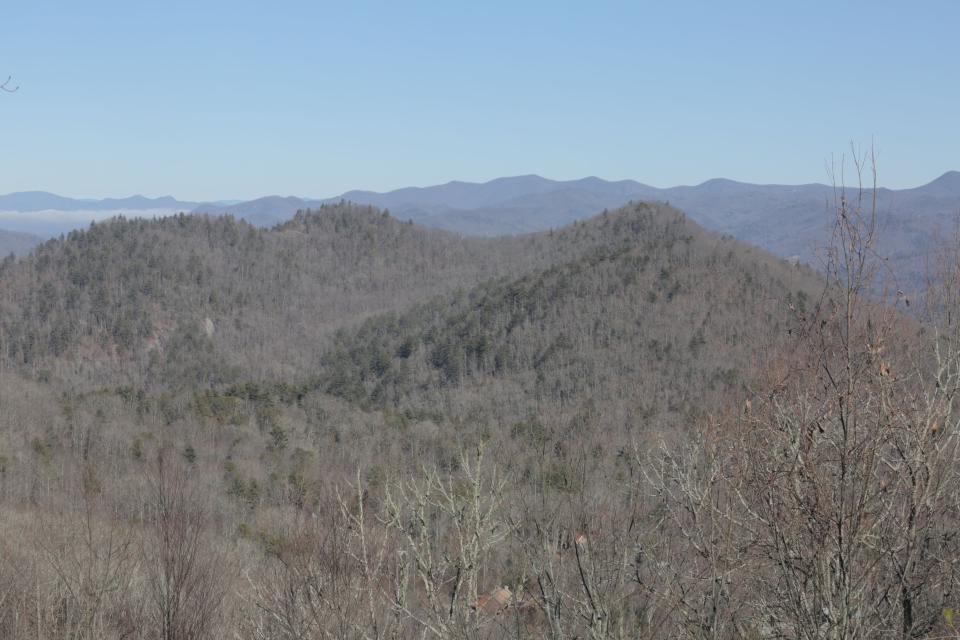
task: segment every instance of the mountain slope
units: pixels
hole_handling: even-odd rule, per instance
[[[484,417],[491,423],[509,423],[544,412],[579,413],[590,407],[603,407],[603,428],[621,429],[632,414],[666,428],[737,397],[752,381],[760,362],[768,361],[784,343],[793,317],[789,303],[803,311],[820,289],[819,279],[808,270],[785,263],[764,252],[706,232],[673,209],[640,203],[593,219],[563,232],[572,236],[598,231],[617,239],[563,263],[516,278],[501,278],[452,296],[444,296],[403,313],[372,319],[358,329],[347,329],[338,334],[336,346],[325,358],[321,386],[325,391],[364,406],[413,411],[444,405],[462,419]]]

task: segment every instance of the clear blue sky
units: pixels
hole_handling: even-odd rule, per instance
[[[960,165],[960,2],[937,2],[468,2],[182,2],[13,0],[0,10],[0,74],[13,74],[20,92],[0,96],[0,193],[38,188],[78,197],[172,194],[182,199],[249,198],[267,194],[331,196],[351,188],[383,189],[529,173],[564,179],[595,175],[610,179],[631,178],[658,186],[695,183],[718,176],[753,182],[799,183],[825,180],[824,160],[851,142],[878,141],[881,182],[890,187],[916,186]]]

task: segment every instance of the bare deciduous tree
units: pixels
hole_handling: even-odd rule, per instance
[[[727,445],[715,430],[695,430],[683,446],[669,447],[663,442],[654,456],[646,458],[638,454],[638,463],[643,469],[645,485],[651,492],[657,505],[649,516],[654,534],[638,553],[636,572],[637,583],[659,606],[652,610],[662,616],[666,611],[670,619],[669,625],[663,618],[651,618],[648,624],[652,631],[661,627],[670,628],[676,637],[714,639],[743,635],[749,627],[741,575],[748,565],[747,544],[750,539],[749,532],[734,502],[739,481],[728,462]]]
[[[403,602],[402,596],[391,596],[385,586],[390,584],[389,576],[393,549],[383,528],[370,521],[363,498],[364,491],[357,475],[356,504],[341,495],[327,508],[307,516],[302,516],[276,532],[269,559],[256,572],[246,571],[246,580],[252,588],[253,612],[246,618],[250,636],[260,639],[361,638],[375,640],[400,637],[398,618],[391,611],[390,602]]]
[[[478,606],[481,582],[487,577],[493,553],[510,534],[510,528],[502,513],[504,491],[508,483],[493,470],[485,468],[485,446],[481,443],[472,454],[461,453],[459,473],[444,476],[438,469],[425,469],[422,479],[397,482],[388,488],[384,499],[385,523],[399,538],[397,552],[410,563],[415,582],[405,600],[391,603],[398,611],[434,638],[479,637],[494,616]]]
[[[828,253],[828,287],[814,312],[804,322],[800,366],[787,383],[754,400],[750,417],[742,422],[730,459],[739,474],[736,491],[742,511],[738,516],[756,536],[751,545],[754,563],[745,576],[755,588],[756,629],[764,634],[795,638],[826,638],[925,637],[936,630],[955,590],[955,559],[960,549],[954,529],[960,446],[955,404],[959,386],[957,341],[934,328],[926,330],[867,297],[875,291],[877,195],[873,156],[853,154],[858,185],[851,193],[841,181],[837,189],[834,241]],[[873,175],[873,188],[865,189],[860,181],[866,171]]]
[[[198,486],[192,482],[188,472],[179,461],[177,455],[161,449],[156,462],[148,477],[147,509],[148,519],[142,550],[147,576],[150,607],[149,618],[159,640],[202,640],[211,636],[218,624],[218,616],[225,591],[225,579],[229,579],[230,570],[221,554],[217,552],[208,538],[207,505]]]
[[[138,564],[132,539],[125,527],[111,516],[102,503],[102,488],[94,468],[90,464],[83,466],[81,482],[81,509],[75,514],[69,514],[65,524],[49,523],[38,535],[36,543],[47,564],[53,569],[60,607],[56,625],[56,635],[77,640],[91,640],[116,634],[131,633],[139,621],[129,619],[138,607],[127,597]]]

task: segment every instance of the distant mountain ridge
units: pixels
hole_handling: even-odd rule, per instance
[[[23,256],[45,239],[88,226],[91,222],[122,215],[130,217],[156,217],[168,215],[181,211],[190,211],[200,203],[178,200],[170,195],[154,198],[137,195],[124,198],[86,199],[71,198],[44,191],[24,191],[0,195],[0,251],[4,256],[12,252]]]
[[[200,213],[230,213],[264,227],[288,219],[299,209],[345,200],[390,209],[394,215],[431,226],[473,235],[496,235],[533,231],[564,225],[607,208],[616,208],[631,200],[669,201],[703,223],[717,230],[732,232],[741,218],[754,219],[775,215],[780,209],[815,204],[821,214],[823,206],[834,194],[834,188],[824,184],[784,185],[762,185],[717,178],[696,185],[659,188],[631,180],[607,181],[593,176],[577,180],[557,181],[533,175],[500,178],[482,183],[454,181],[430,187],[408,187],[386,192],[351,190],[336,197],[323,199],[271,196],[232,205],[200,204],[193,211]],[[950,171],[924,186],[900,190],[880,189],[880,196],[899,206],[912,206],[916,199],[960,201],[960,172]],[[766,209],[759,217],[758,208]]]
[[[170,196],[164,196],[157,198],[149,198],[138,194],[124,198],[84,199],[71,198],[44,191],[26,191],[0,195],[0,211],[32,212],[49,210],[68,211],[95,211],[125,209],[137,210],[154,209],[174,209],[189,210],[195,208],[200,203],[185,201],[180,201]]]
[[[395,217],[463,235],[489,236],[519,234],[562,227],[607,209],[616,209],[631,201],[657,201],[671,204],[708,229],[733,236],[784,257],[795,258],[818,265],[818,249],[827,231],[829,205],[837,195],[833,187],[824,184],[762,185],[717,178],[699,184],[660,188],[630,180],[608,181],[594,176],[561,182],[534,175],[521,175],[477,183],[458,181],[427,187],[407,187],[387,192],[352,190],[332,198],[318,199],[274,195],[243,202],[230,201],[192,203],[168,197],[150,199],[139,195],[124,199],[76,200],[44,192],[26,192],[0,196],[0,211],[75,211],[74,219],[51,222],[48,236],[85,225],[94,216],[84,217],[83,212],[101,212],[99,218],[113,214],[157,216],[179,211],[220,215],[229,214],[265,228],[289,221],[297,211],[342,201],[388,209]],[[878,192],[883,251],[905,282],[921,280],[925,254],[955,225],[960,209],[960,171],[950,171],[920,187],[897,190],[881,188]],[[22,214],[17,218],[0,216],[0,227],[39,234],[41,222],[28,227]]]
[[[568,181],[554,181],[536,176],[521,176],[482,183],[453,183],[420,189],[402,189],[383,194],[351,190],[341,198],[389,209],[397,218],[409,218],[424,225],[470,235],[515,234],[561,227],[606,209],[615,209],[631,201],[665,201],[710,230],[728,234],[787,258],[796,258],[820,267],[820,248],[829,232],[829,209],[838,194],[834,187],[823,184],[783,185],[759,185],[718,178],[696,185],[659,188],[630,180],[612,182],[593,177]],[[960,172],[950,170],[926,185],[898,190],[879,188],[880,253],[888,257],[900,288],[916,286],[923,280],[929,249],[939,246],[943,234],[955,228],[960,211]]]

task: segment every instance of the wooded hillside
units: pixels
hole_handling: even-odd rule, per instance
[[[821,509],[817,522],[841,522],[861,544],[879,539],[880,556],[856,555],[844,542],[842,558],[884,567],[869,574],[870,594],[856,601],[860,611],[880,607],[906,544],[928,549],[884,624],[903,623],[909,598],[911,633],[943,628],[952,580],[940,560],[955,544],[945,527],[952,451],[957,362],[947,325],[918,323],[876,303],[859,302],[864,285],[845,281],[852,263],[824,278],[732,239],[708,233],[668,206],[640,203],[558,230],[514,238],[465,239],[395,220],[385,212],[344,204],[307,212],[269,231],[230,219],[184,216],[152,221],[114,220],[45,244],[29,258],[5,261],[0,269],[0,505],[5,516],[0,535],[0,633],[4,637],[146,638],[503,637],[812,637],[839,621],[808,622],[807,593],[829,599],[832,587],[780,582],[835,558],[829,531],[808,531],[786,514]],[[872,492],[861,503],[906,518],[911,504],[926,518],[909,540],[867,524],[870,510],[831,512],[830,486],[847,487],[831,450],[850,461],[864,487],[894,486],[890,500]],[[909,498],[908,472],[927,464],[924,501]],[[773,550],[789,529],[807,544],[785,559]],[[866,255],[866,239],[846,234],[843,243]],[[932,450],[919,434],[949,430]],[[862,457],[864,442],[870,442],[883,464]],[[942,586],[935,597],[923,586],[932,579]],[[823,492],[791,488],[791,478]]]

